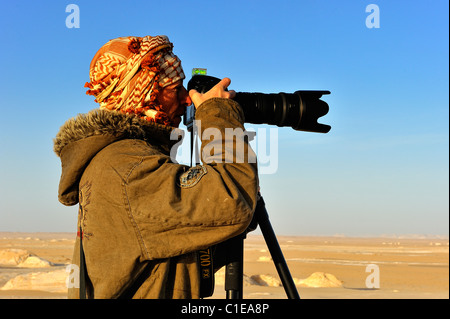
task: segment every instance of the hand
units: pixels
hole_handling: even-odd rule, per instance
[[[236,93],[234,90],[226,91],[226,88],[230,85],[231,81],[229,78],[224,78],[217,84],[207,92],[203,94],[200,93],[194,89],[189,91],[189,95],[195,107],[196,108],[202,104],[205,101],[211,98],[217,97],[222,98],[227,98],[231,99],[235,97]]]

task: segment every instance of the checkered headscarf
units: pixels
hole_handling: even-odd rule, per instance
[[[99,103],[101,109],[116,110],[128,114],[133,114],[144,119],[166,125],[171,125],[170,121],[161,106],[156,100],[159,89],[185,78],[180,59],[172,53],[173,44],[169,40],[167,36],[122,37],[111,40],[101,47],[94,57],[90,65],[90,81],[84,86],[90,88],[86,93],[96,97],[95,101]]]

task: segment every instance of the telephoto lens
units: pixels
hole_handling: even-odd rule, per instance
[[[293,93],[257,93],[237,92],[234,100],[240,104],[244,112],[245,122],[255,124],[264,124],[275,125],[281,127],[291,127],[295,130],[311,132],[326,133],[331,129],[331,126],[323,124],[317,122],[318,118],[327,114],[329,110],[328,104],[320,99],[324,94],[330,94],[330,91],[297,91]],[[188,83],[188,90],[194,89],[201,93],[205,93],[221,80],[215,77],[204,75],[194,75]],[[192,123],[194,115],[192,108],[185,116],[185,125]]]
[[[327,125],[317,123],[318,118],[328,113],[329,108],[327,103],[319,99],[324,94],[329,94],[329,91],[297,91],[294,93],[273,93],[269,94],[259,93],[248,93],[238,92],[234,99],[240,104],[243,109],[245,117],[245,122],[256,124],[264,124],[275,125],[281,127],[291,127],[295,130],[304,131],[326,133],[332,128]]]

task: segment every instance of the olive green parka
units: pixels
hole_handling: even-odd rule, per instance
[[[245,231],[251,221],[257,200],[258,180],[256,159],[245,135],[228,133],[242,131],[244,119],[242,110],[238,103],[228,99],[213,98],[200,105],[196,113],[196,120],[200,121],[202,142],[201,153],[203,164],[192,168],[172,161],[170,156],[180,143],[180,130],[142,120],[134,116],[106,110],[95,110],[68,120],[61,128],[54,141],[54,150],[61,160],[62,172],[59,187],[59,201],[67,206],[79,204],[78,228],[81,233],[88,277],[88,298],[199,298],[199,270],[197,251],[225,241]],[[80,238],[76,237],[73,264],[79,265],[79,252]],[[69,298],[78,298],[79,293],[76,287],[69,289]],[[246,156],[243,161],[237,155],[237,145],[241,145]]]

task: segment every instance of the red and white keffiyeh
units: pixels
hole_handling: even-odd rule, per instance
[[[180,59],[172,53],[173,45],[166,36],[144,37],[122,37],[111,40],[101,47],[92,60],[90,66],[90,81],[84,86],[90,88],[86,93],[96,97],[95,101],[99,103],[101,109],[115,110],[128,114],[134,114],[139,117],[147,120],[166,125],[173,125],[156,99],[159,89],[185,78]]]

